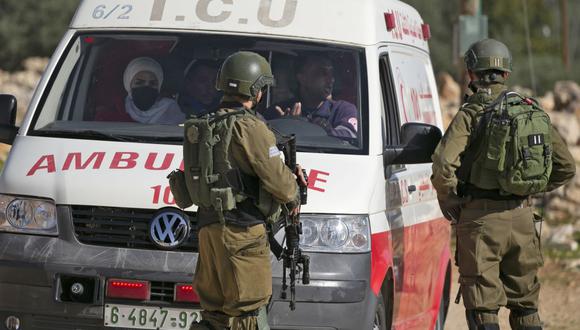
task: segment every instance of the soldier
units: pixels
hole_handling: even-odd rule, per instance
[[[497,312],[502,305],[510,309],[509,321],[512,329],[532,330],[543,329],[538,313],[538,300],[540,285],[536,274],[543,261],[539,245],[539,234],[536,230],[529,194],[552,190],[568,182],[575,174],[575,163],[564,142],[535,101],[507,91],[506,82],[512,69],[511,57],[507,46],[491,38],[474,43],[465,54],[465,61],[471,82],[469,86],[474,93],[468,97],[451,123],[433,156],[433,184],[436,189],[441,209],[447,219],[456,222],[457,244],[457,262],[460,275],[460,289],[464,302],[469,329],[499,329]],[[523,128],[513,126],[513,113],[526,110],[529,120],[520,126],[533,122],[536,128],[545,126],[545,134],[532,133],[520,139]],[[527,181],[514,173],[524,173],[533,169],[537,170],[537,176]],[[516,140],[520,144],[518,152],[508,148]],[[521,159],[522,161],[508,168],[509,161]],[[540,162],[532,162],[536,159],[544,159]]]
[[[261,100],[266,88],[275,82],[269,63],[260,55],[250,52],[238,52],[227,58],[220,69],[216,88],[224,93],[219,109],[214,115],[218,118],[236,117],[232,124],[229,147],[225,147],[226,159],[221,159],[218,149],[214,149],[213,166],[219,172],[224,163],[229,161],[233,169],[240,170],[243,183],[255,181],[259,187],[259,194],[252,194],[248,192],[234,194],[233,207],[228,210],[227,196],[218,194],[229,189],[226,185],[212,191],[212,207],[198,202],[199,254],[194,281],[202,308],[203,324],[193,324],[191,329],[227,329],[242,330],[269,329],[265,309],[272,292],[272,280],[269,245],[265,225],[267,218],[278,217],[280,207],[285,207],[292,214],[299,211],[299,198],[296,177],[282,161],[275,137],[263,121],[258,118],[254,109]],[[192,134],[186,122],[186,135],[192,144],[197,142],[197,133]],[[224,135],[215,141],[217,148],[228,138]],[[186,170],[191,161],[184,154]],[[301,168],[296,172],[304,185]]]

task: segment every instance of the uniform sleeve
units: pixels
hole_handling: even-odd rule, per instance
[[[553,159],[552,170],[547,188],[546,190],[549,191],[553,190],[565,184],[574,177],[576,170],[575,160],[568,150],[566,143],[562,138],[556,129],[552,126],[552,133],[551,133],[553,149]]]
[[[353,104],[347,102],[343,102],[339,101],[337,109],[337,113],[334,121],[331,128],[329,128],[329,135],[339,137],[356,138],[358,129],[358,112],[356,108]]]
[[[236,144],[237,148],[241,152],[232,152],[235,162],[248,164],[254,173],[260,180],[265,190],[271,193],[275,199],[282,203],[287,203],[295,201],[297,197],[297,183],[294,175],[283,162],[280,156],[280,151],[277,149],[275,137],[265,124],[257,120],[245,119],[241,119],[236,121],[233,131],[233,136],[232,143]]]
[[[472,126],[472,116],[466,110],[462,109],[457,114],[452,121],[432,156],[432,166],[433,174],[431,178],[432,183],[437,192],[438,198],[443,201],[451,192],[456,192],[457,182],[456,171],[460,166],[460,158],[467,146]]]

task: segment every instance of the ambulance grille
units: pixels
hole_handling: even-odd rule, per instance
[[[71,206],[75,235],[78,240],[82,243],[92,245],[125,248],[143,249],[156,250],[160,249],[151,240],[149,236],[149,223],[157,210],[96,207],[88,206]],[[192,229],[190,236],[185,243],[172,251],[191,252],[198,252],[197,232],[194,220],[195,218],[194,213],[188,213],[189,218]]]

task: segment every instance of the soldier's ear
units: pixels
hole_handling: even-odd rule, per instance
[[[507,80],[510,76],[510,72],[506,72],[504,71],[502,75],[505,80]]]
[[[472,71],[471,70],[467,70],[468,75],[471,81],[476,81],[478,80],[478,76]]]

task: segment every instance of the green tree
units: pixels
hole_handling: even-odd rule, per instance
[[[22,59],[32,56],[50,56],[54,50],[59,40],[65,32],[80,0],[0,0],[0,68],[7,70],[15,70],[21,63]]]
[[[511,84],[515,84],[532,87],[532,74],[536,84],[537,93],[552,88],[554,79],[550,78],[551,73],[557,72],[560,77],[563,73],[563,67],[558,55],[560,43],[559,38],[553,36],[558,13],[558,6],[554,1],[536,0],[521,0],[517,1],[483,1],[483,11],[489,18],[489,35],[505,43],[512,53],[514,70],[510,80]],[[551,66],[552,72],[544,72],[541,68],[548,64]],[[525,30],[529,31],[530,52],[528,50],[528,42]]]
[[[453,54],[453,24],[458,16],[459,8],[457,1],[441,0],[406,0],[406,2],[415,8],[421,14],[423,19],[430,27],[432,37],[429,43],[433,64],[435,72],[446,71],[455,74],[456,70],[456,63],[454,63],[455,54]]]
[[[537,89],[540,94],[552,89],[555,81],[569,79],[578,81],[580,74],[580,39],[576,36],[580,35],[580,21],[573,15],[580,12],[580,1],[568,1],[571,70],[567,72],[564,67],[562,60],[562,53],[560,0],[519,0],[511,1],[489,0],[481,0],[483,14],[488,16],[489,36],[497,39],[507,44],[512,52],[514,68],[510,83],[532,88],[531,76],[533,71]],[[458,66],[455,65],[457,55],[452,53],[453,49],[453,26],[457,19],[461,0],[403,0],[418,10],[426,23],[430,24],[432,35],[430,42],[431,55],[435,72],[446,71],[456,76]],[[531,57],[528,51],[526,33],[526,26],[529,30],[531,49]],[[527,6],[527,25],[524,13],[524,1]],[[530,70],[530,59],[533,64],[533,70]]]

